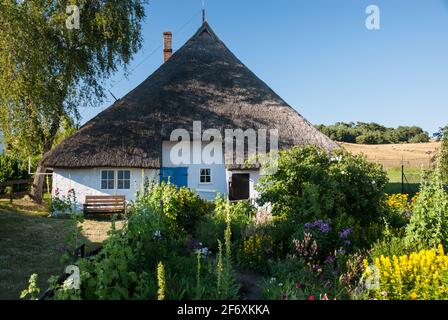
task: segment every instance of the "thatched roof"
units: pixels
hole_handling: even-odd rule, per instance
[[[116,167],[160,168],[161,164],[162,142],[168,140],[173,129],[182,128],[191,131],[193,121],[202,121],[202,129],[215,128],[221,130],[228,128],[279,129],[279,149],[300,145],[315,144],[327,150],[335,149],[338,145],[316,129],[273,91],[241,62],[232,53],[205,22],[192,38],[156,71],[138,86],[121,99],[89,121],[75,133],[44,156],[43,165],[52,168]]]

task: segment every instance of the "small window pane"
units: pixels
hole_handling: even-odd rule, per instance
[[[101,172],[102,174],[101,178],[104,180],[108,179],[107,178],[107,171],[103,171]]]
[[[114,189],[114,180],[108,180],[108,189]]]
[[[130,177],[130,171],[124,171],[125,177],[125,179],[128,179],[129,181]]]
[[[211,183],[211,169],[200,169],[200,183]]]
[[[123,171],[118,171],[118,179],[123,179]]]
[[[107,189],[107,181],[106,180],[102,180],[101,183],[101,188],[103,189]]]
[[[123,189],[123,180],[117,180],[117,188],[119,189]]]
[[[130,181],[129,180],[125,180],[124,183],[124,189],[130,189]]]
[[[114,171],[108,171],[108,179],[114,179]]]

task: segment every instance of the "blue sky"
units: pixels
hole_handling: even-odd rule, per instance
[[[206,13],[209,24],[235,55],[291,105],[314,124],[329,124],[339,121],[374,121],[388,126],[417,125],[432,133],[442,126],[448,124],[448,0],[235,0],[206,0]],[[105,83],[105,87],[111,90],[115,96],[122,97],[146,78],[162,64],[162,31],[173,31],[173,49],[178,49],[199,28],[201,21],[200,14],[201,0],[151,0],[147,8],[147,17],[143,29],[144,47],[135,57],[129,68],[132,72],[126,80],[121,70]],[[381,30],[369,30],[365,27],[366,7],[373,4],[381,9]],[[111,98],[98,108],[81,108],[82,124],[114,102]]]

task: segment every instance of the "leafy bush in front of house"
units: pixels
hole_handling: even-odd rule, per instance
[[[233,269],[231,235],[232,216],[227,212],[225,229],[218,237],[222,240],[218,251],[212,252],[192,238],[188,231],[190,226],[182,217],[180,210],[200,210],[195,213],[198,219],[207,214],[200,211],[210,209],[208,204],[199,200],[193,192],[174,188],[168,185],[148,186],[139,194],[127,222],[120,231],[113,226],[108,239],[103,242],[102,249],[96,257],[79,259],[75,263],[80,269],[80,289],[71,289],[65,284],[57,284],[52,280],[51,287],[54,291],[53,299],[212,299],[234,299],[238,297],[239,287],[234,278]]]
[[[260,204],[271,203],[273,215],[281,217],[291,228],[290,233],[281,235],[286,241],[291,242],[294,233],[303,233],[305,224],[317,221],[324,221],[331,224],[330,228],[334,234],[350,227],[354,232],[351,244],[355,247],[365,247],[378,237],[381,231],[379,226],[382,222],[381,218],[384,214],[384,209],[381,203],[384,198],[384,187],[387,181],[386,173],[378,165],[367,162],[364,157],[351,155],[341,150],[336,151],[330,155],[326,152],[318,148],[309,146],[304,148],[294,148],[279,152],[278,169],[273,175],[262,178],[258,187]]]
[[[179,189],[173,184],[162,182],[161,184],[155,183],[150,184],[147,182],[143,192],[138,195],[138,201],[132,206],[137,210],[146,208],[155,211],[161,210],[166,218],[166,227],[172,235],[180,233],[189,234],[193,234],[201,220],[207,215],[213,212],[213,203],[203,200],[199,195],[187,188],[183,187]]]
[[[433,172],[427,173],[427,176],[423,178],[420,191],[419,196],[414,205],[413,212],[409,224],[406,229],[406,239],[409,244],[418,244],[422,249],[436,246],[441,243],[447,246],[448,242],[448,194],[444,187],[441,173],[439,165]]]
[[[196,239],[212,250],[216,251],[218,248],[218,239],[222,240],[222,236],[226,227],[226,218],[228,213],[231,217],[231,224],[232,242],[239,245],[246,230],[255,217],[256,211],[255,207],[248,202],[244,201],[233,203],[231,203],[226,200],[220,195],[218,195],[215,201],[215,210],[211,212],[200,221],[195,234]]]
[[[54,196],[51,197],[50,202],[49,211],[52,216],[77,214],[78,209],[77,206],[76,194],[74,188],[67,190],[67,194],[61,194],[58,188],[57,190],[56,188]]]

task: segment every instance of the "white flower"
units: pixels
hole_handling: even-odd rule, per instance
[[[283,283],[279,283],[279,287],[282,287],[283,285]]]
[[[372,184],[375,185],[377,183],[374,181],[372,181]]]
[[[206,256],[210,254],[211,254],[211,252],[208,248],[204,247],[205,248],[199,248],[194,250],[195,255],[200,253],[202,255]]]
[[[161,237],[161,232],[162,231],[158,230],[154,232],[153,238],[156,239],[160,239]]]

